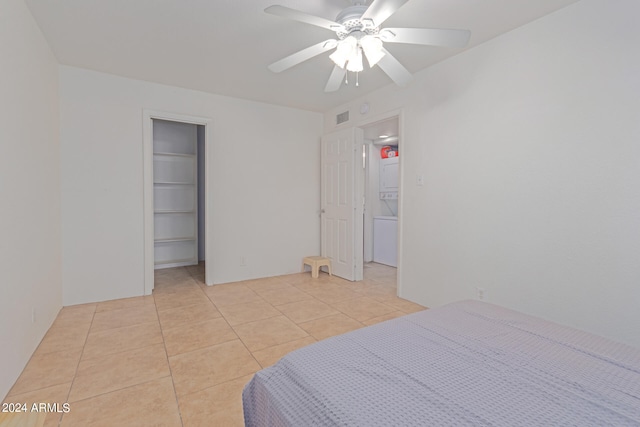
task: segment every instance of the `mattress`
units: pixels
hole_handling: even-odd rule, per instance
[[[529,426],[640,426],[640,350],[580,331],[479,301],[465,301],[416,313],[327,339],[290,353],[274,365],[257,373],[243,391],[244,417],[247,426]]]

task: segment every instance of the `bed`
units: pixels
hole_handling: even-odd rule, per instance
[[[274,365],[257,373],[243,390],[245,426],[509,426],[640,426],[640,350],[596,336],[487,303],[476,301],[462,301],[438,308],[419,312],[324,340],[288,354]]]

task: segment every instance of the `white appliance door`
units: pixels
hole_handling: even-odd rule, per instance
[[[360,181],[362,158],[363,131],[358,128],[352,128],[323,136],[321,144],[321,255],[331,259],[333,274],[351,281],[362,280],[363,270],[363,230],[362,221],[363,207]]]
[[[388,265],[393,267],[397,267],[397,217],[386,217],[374,217],[374,233],[373,237],[374,245],[373,261],[377,263]]]

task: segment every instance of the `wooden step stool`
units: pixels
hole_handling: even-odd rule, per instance
[[[319,278],[319,268],[322,266],[327,266],[330,277],[331,275],[332,277],[331,262],[330,258],[318,256],[309,256],[303,258],[302,268],[302,272],[306,271],[305,270],[305,265],[309,265],[311,268],[312,278]]]

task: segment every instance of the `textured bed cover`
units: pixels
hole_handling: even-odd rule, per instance
[[[640,350],[596,336],[493,305],[476,301],[464,301],[409,315],[328,339],[290,353],[273,366],[258,372],[245,388],[243,394],[245,422],[247,426],[477,426],[640,426]]]

